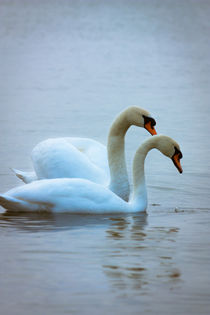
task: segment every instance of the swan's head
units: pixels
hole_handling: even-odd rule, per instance
[[[170,137],[162,135],[159,135],[154,137],[155,143],[155,147],[160,150],[163,154],[172,159],[173,162],[176,167],[181,174],[183,172],[182,167],[180,161],[183,156],[178,143]]]
[[[154,127],[156,124],[156,122],[154,118],[152,118],[149,112],[136,106],[130,106],[126,111],[126,115],[128,120],[131,125],[135,125],[140,127],[144,127],[151,135],[156,135],[157,133]]]

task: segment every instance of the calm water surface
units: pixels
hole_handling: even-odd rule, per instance
[[[209,124],[210,112],[210,41],[209,37],[210,23],[210,2],[206,0],[171,1],[167,0],[112,1],[0,0],[0,66],[1,70],[0,91],[0,193],[22,183],[11,173],[10,167],[26,170],[31,170],[30,152],[38,142],[49,137],[71,136],[87,136],[105,143],[110,124],[116,115],[129,105],[138,105],[150,111],[157,121],[157,131],[172,137],[179,142],[184,155],[183,164],[184,173],[180,175],[169,160],[158,152],[150,152],[146,162],[147,185],[149,201],[148,214],[107,215],[27,214],[8,215],[0,208],[0,283],[1,313],[5,315],[34,314],[165,314],[210,314],[210,201],[209,188],[210,166]],[[127,164],[131,180],[132,158],[137,148],[148,135],[145,130],[132,127],[126,137]]]

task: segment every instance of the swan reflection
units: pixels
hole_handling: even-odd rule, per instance
[[[102,265],[104,272],[109,279],[113,288],[118,288],[125,290],[127,288],[136,290],[142,288],[142,285],[146,283],[145,274],[146,268],[139,257],[144,246],[143,245],[144,240],[147,235],[145,228],[147,225],[147,215],[144,213],[136,215],[116,218],[117,217],[110,217],[110,225],[106,232],[107,234],[107,247],[109,250],[105,259],[105,263]]]
[[[60,264],[65,259],[67,270],[71,270],[71,266],[77,261],[78,266],[73,268],[79,268],[80,272],[89,268],[100,271],[108,279],[108,283],[117,295],[131,295],[147,294],[154,284],[167,283],[174,285],[181,279],[181,273],[177,267],[174,258],[176,251],[176,238],[179,232],[179,228],[172,226],[156,226],[151,222],[156,222],[157,218],[152,215],[148,216],[144,213],[137,214],[133,215],[129,214],[113,215],[81,215],[46,213],[22,213],[17,214],[5,213],[0,215],[0,227],[27,233],[39,233],[45,241],[45,245],[43,250],[43,244],[38,241],[41,238],[33,238],[32,245],[23,244],[22,250],[25,258],[33,255],[42,261],[46,256],[50,261]]]
[[[109,215],[87,215],[81,214],[59,213],[41,212],[19,213],[15,213],[5,212],[0,215],[0,227],[12,227],[27,232],[35,232],[54,231],[75,229],[86,226],[92,226],[98,225],[102,227],[105,225],[109,224]]]
[[[9,227],[19,229],[26,232],[35,232],[54,231],[76,229],[81,227],[90,226],[97,226],[106,230],[113,238],[112,232],[117,233],[112,229],[117,225],[121,231],[125,229],[124,225],[129,224],[133,221],[131,214],[116,214],[112,215],[108,214],[95,215],[83,214],[59,213],[41,212],[30,212],[26,213],[16,212],[6,212],[0,214],[0,227]],[[147,216],[146,214],[141,214],[136,216],[140,218],[139,220],[144,224]]]
[[[179,230],[174,227],[160,227],[156,226],[152,227],[148,227],[148,216],[143,214],[133,216],[114,218],[110,217],[110,225],[106,232],[107,234],[107,248],[109,249],[102,265],[104,273],[108,278],[113,289],[119,290],[117,294],[137,294],[148,294],[149,284],[157,282],[169,282],[173,281],[173,286],[180,279],[181,273],[176,266],[173,259],[175,251],[171,244],[176,242],[176,236]]]

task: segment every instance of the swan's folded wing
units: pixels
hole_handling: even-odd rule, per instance
[[[10,211],[51,211],[51,210],[53,206],[51,203],[35,201],[20,199],[11,196],[4,194],[6,195],[0,195],[0,205],[6,209]]]
[[[5,209],[10,210],[16,211],[23,207],[24,203],[24,201],[22,200],[17,199],[13,197],[6,195],[0,195],[0,205],[5,208]]]

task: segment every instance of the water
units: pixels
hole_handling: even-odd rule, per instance
[[[70,136],[87,136],[105,143],[110,124],[116,115],[129,105],[138,105],[150,111],[157,121],[157,131],[172,137],[180,144],[184,157],[182,161],[184,172],[181,176],[169,160],[158,152],[150,152],[146,162],[147,183],[149,200],[148,215],[107,215],[91,216],[33,214],[29,215],[7,215],[1,208],[0,225],[1,279],[0,298],[2,314],[104,314],[209,314],[210,298],[209,264],[210,260],[209,247],[210,202],[209,187],[210,166],[209,157],[210,78],[209,1],[171,1],[167,0],[135,1],[48,1],[0,0],[0,63],[1,69],[0,92],[0,160],[0,191],[4,192],[21,183],[11,172],[10,167],[26,170],[31,170],[30,152],[38,142],[49,137]],[[133,156],[140,143],[149,136],[146,131],[132,127],[126,137],[126,148],[129,174]]]

